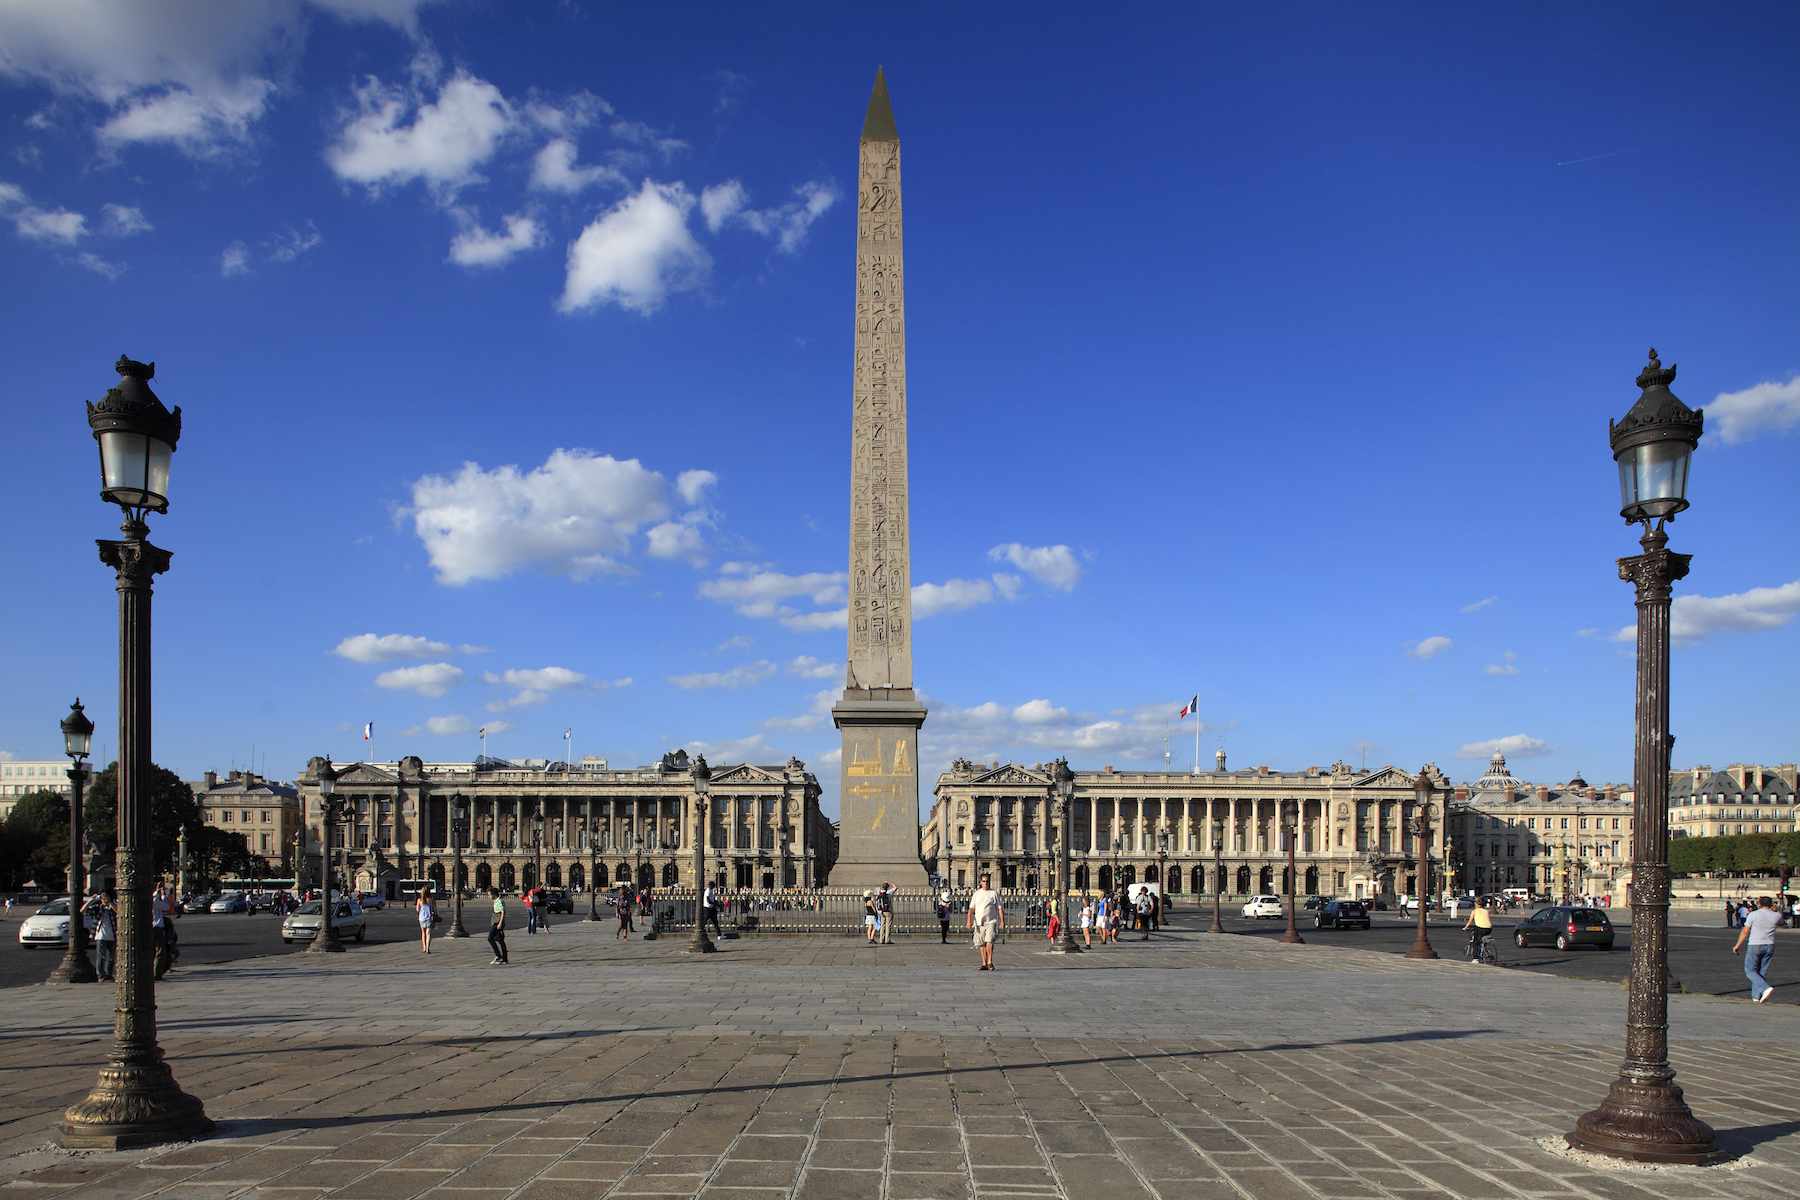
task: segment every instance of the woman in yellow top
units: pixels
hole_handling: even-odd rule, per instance
[[[1470,943],[1470,961],[1477,962],[1482,961],[1484,944],[1493,933],[1493,924],[1490,910],[1486,907],[1484,898],[1476,897],[1468,920],[1462,929],[1473,932]]]

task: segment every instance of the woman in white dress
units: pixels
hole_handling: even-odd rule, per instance
[[[420,943],[422,952],[428,955],[430,951],[432,926],[435,914],[431,890],[421,887],[416,900],[416,907],[420,932]]]
[[[1079,917],[1082,936],[1085,945],[1091,949],[1091,933],[1094,917],[1094,912],[1091,901],[1084,897]]]

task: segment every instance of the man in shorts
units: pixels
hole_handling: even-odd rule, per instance
[[[1003,932],[1005,919],[1002,898],[991,886],[991,875],[985,872],[980,877],[979,886],[971,895],[965,924],[972,934],[972,943],[980,952],[981,964],[978,970],[993,971],[993,945],[997,934]]]

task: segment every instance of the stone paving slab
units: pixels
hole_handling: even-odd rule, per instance
[[[93,1083],[111,1023],[108,991],[13,989],[0,997],[0,1197],[509,1200],[640,1196],[995,1200],[1018,1196],[1342,1200],[1438,1196],[1697,1200],[1800,1192],[1800,1128],[1785,1094],[1799,1064],[1800,1013],[1703,996],[1671,998],[1677,1068],[1690,1100],[1736,1158],[1712,1170],[1618,1170],[1572,1161],[1545,1146],[1602,1096],[1618,1065],[1624,994],[1616,987],[1344,949],[1182,933],[1063,960],[1018,943],[1001,948],[997,973],[977,973],[967,947],[740,940],[705,958],[684,956],[678,941],[615,943],[603,928],[564,922],[554,938],[515,939],[513,966],[490,967],[484,943],[439,941],[429,959],[403,946],[362,948],[328,960],[292,955],[176,972],[158,988],[163,1047],[183,1086],[203,1098],[220,1134],[204,1143],[122,1154],[60,1152],[52,1143],[57,1114]]]

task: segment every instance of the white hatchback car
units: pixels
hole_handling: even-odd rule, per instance
[[[1279,918],[1285,915],[1285,908],[1279,896],[1265,894],[1253,896],[1242,908],[1242,916],[1249,918],[1259,918],[1266,917]]]
[[[321,902],[314,900],[302,905],[283,920],[281,934],[283,942],[310,941],[319,935]],[[334,897],[332,925],[339,941],[353,938],[357,942],[362,942],[366,934],[366,920],[363,909],[357,902]]]
[[[70,898],[65,896],[52,900],[39,908],[21,924],[18,936],[19,943],[24,947],[49,946],[62,947],[68,945],[70,922]]]

